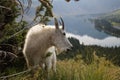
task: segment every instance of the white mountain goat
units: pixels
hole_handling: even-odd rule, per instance
[[[28,68],[31,68],[37,65],[40,65],[42,68],[42,66],[45,62],[47,53],[46,52],[50,47],[55,46],[57,48],[58,52],[61,52],[66,51],[72,47],[72,45],[66,37],[65,35],[64,28],[64,22],[61,17],[62,26],[60,29],[60,25],[59,27],[58,22],[56,18],[54,18],[55,24],[55,26],[51,26],[47,25],[39,24],[35,26],[34,26],[31,28],[30,29],[27,34],[26,37],[24,46],[23,53],[27,63]]]

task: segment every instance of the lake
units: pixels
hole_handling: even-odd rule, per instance
[[[109,35],[105,33],[102,31],[101,32],[95,29],[94,24],[95,23],[91,23],[88,19],[89,17],[86,16],[82,17],[78,16],[80,17],[74,16],[65,16],[67,17],[63,17],[63,18],[65,22],[66,27],[66,31],[68,32],[67,36],[73,37],[78,39],[82,45],[83,42],[85,45],[99,45],[104,47],[119,46],[120,46],[120,38],[118,38],[114,36]]]
[[[81,0],[77,2],[73,1],[67,2],[64,0],[53,0],[53,10],[54,14],[58,19],[61,15],[63,19],[64,19],[66,32],[67,32],[67,36],[72,37],[79,39],[80,43],[84,43],[86,45],[99,45],[104,47],[119,46],[120,46],[120,38],[118,38],[114,36],[109,35],[105,33],[102,30],[101,32],[96,29],[95,28],[94,23],[92,23],[89,19],[94,17],[89,14],[93,14],[104,13],[109,12],[113,10],[118,9],[120,8],[120,5],[117,4],[120,3],[120,1],[107,0],[106,1],[102,0],[101,1],[100,3],[100,0],[93,0],[90,4],[90,1],[88,0]],[[33,1],[33,10],[35,6],[35,4],[39,4],[38,3],[37,1]],[[103,2],[107,2],[108,1],[109,5],[107,5]],[[53,22],[52,22],[47,23],[53,25]]]

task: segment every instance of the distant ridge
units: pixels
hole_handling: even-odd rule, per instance
[[[112,11],[105,14],[108,16],[115,15],[120,15],[120,9],[117,9]]]
[[[92,16],[97,16],[99,18],[103,17],[116,15],[120,15],[120,7],[119,9],[113,10],[109,12],[104,13],[92,14],[88,14]]]
[[[120,14],[120,7],[119,9],[114,10],[110,13],[115,14]]]

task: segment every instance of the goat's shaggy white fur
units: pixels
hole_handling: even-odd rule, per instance
[[[44,65],[43,63],[43,68],[44,68],[48,71],[50,71],[51,68],[55,73],[56,71],[56,64],[57,60],[56,57],[57,51],[55,47],[53,46],[49,48],[46,52],[46,57]]]
[[[49,44],[50,36],[47,36],[49,35],[47,34],[52,35],[53,29],[45,29],[49,27],[43,27],[46,25],[39,24],[35,26],[30,29],[27,34],[24,47],[23,52],[24,55],[26,59],[27,63],[27,65],[29,68],[39,64],[40,64],[41,66],[44,61],[45,55],[47,54],[44,54],[46,50],[50,47],[51,47],[51,46],[50,42]]]

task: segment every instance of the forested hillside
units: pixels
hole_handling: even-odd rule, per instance
[[[117,47],[103,47],[95,45],[89,46],[91,45],[88,45],[80,44],[78,40],[74,38],[69,38],[69,39],[73,45],[74,46],[71,51],[70,51],[67,53],[62,54],[58,55],[59,58],[63,60],[67,58],[68,59],[75,58],[75,56],[81,54],[82,55],[82,59],[85,60],[86,63],[91,63],[92,62],[93,54],[94,53],[99,57],[104,57],[108,60],[109,60],[115,64],[115,65],[119,65],[120,67],[120,59],[119,61],[120,55],[120,47],[115,46]]]
[[[115,36],[120,37],[120,10],[119,9],[112,12],[108,13],[105,13],[107,14],[100,16],[102,17],[98,17],[98,18],[94,20],[95,26],[96,29],[100,31],[103,31],[108,34]]]

